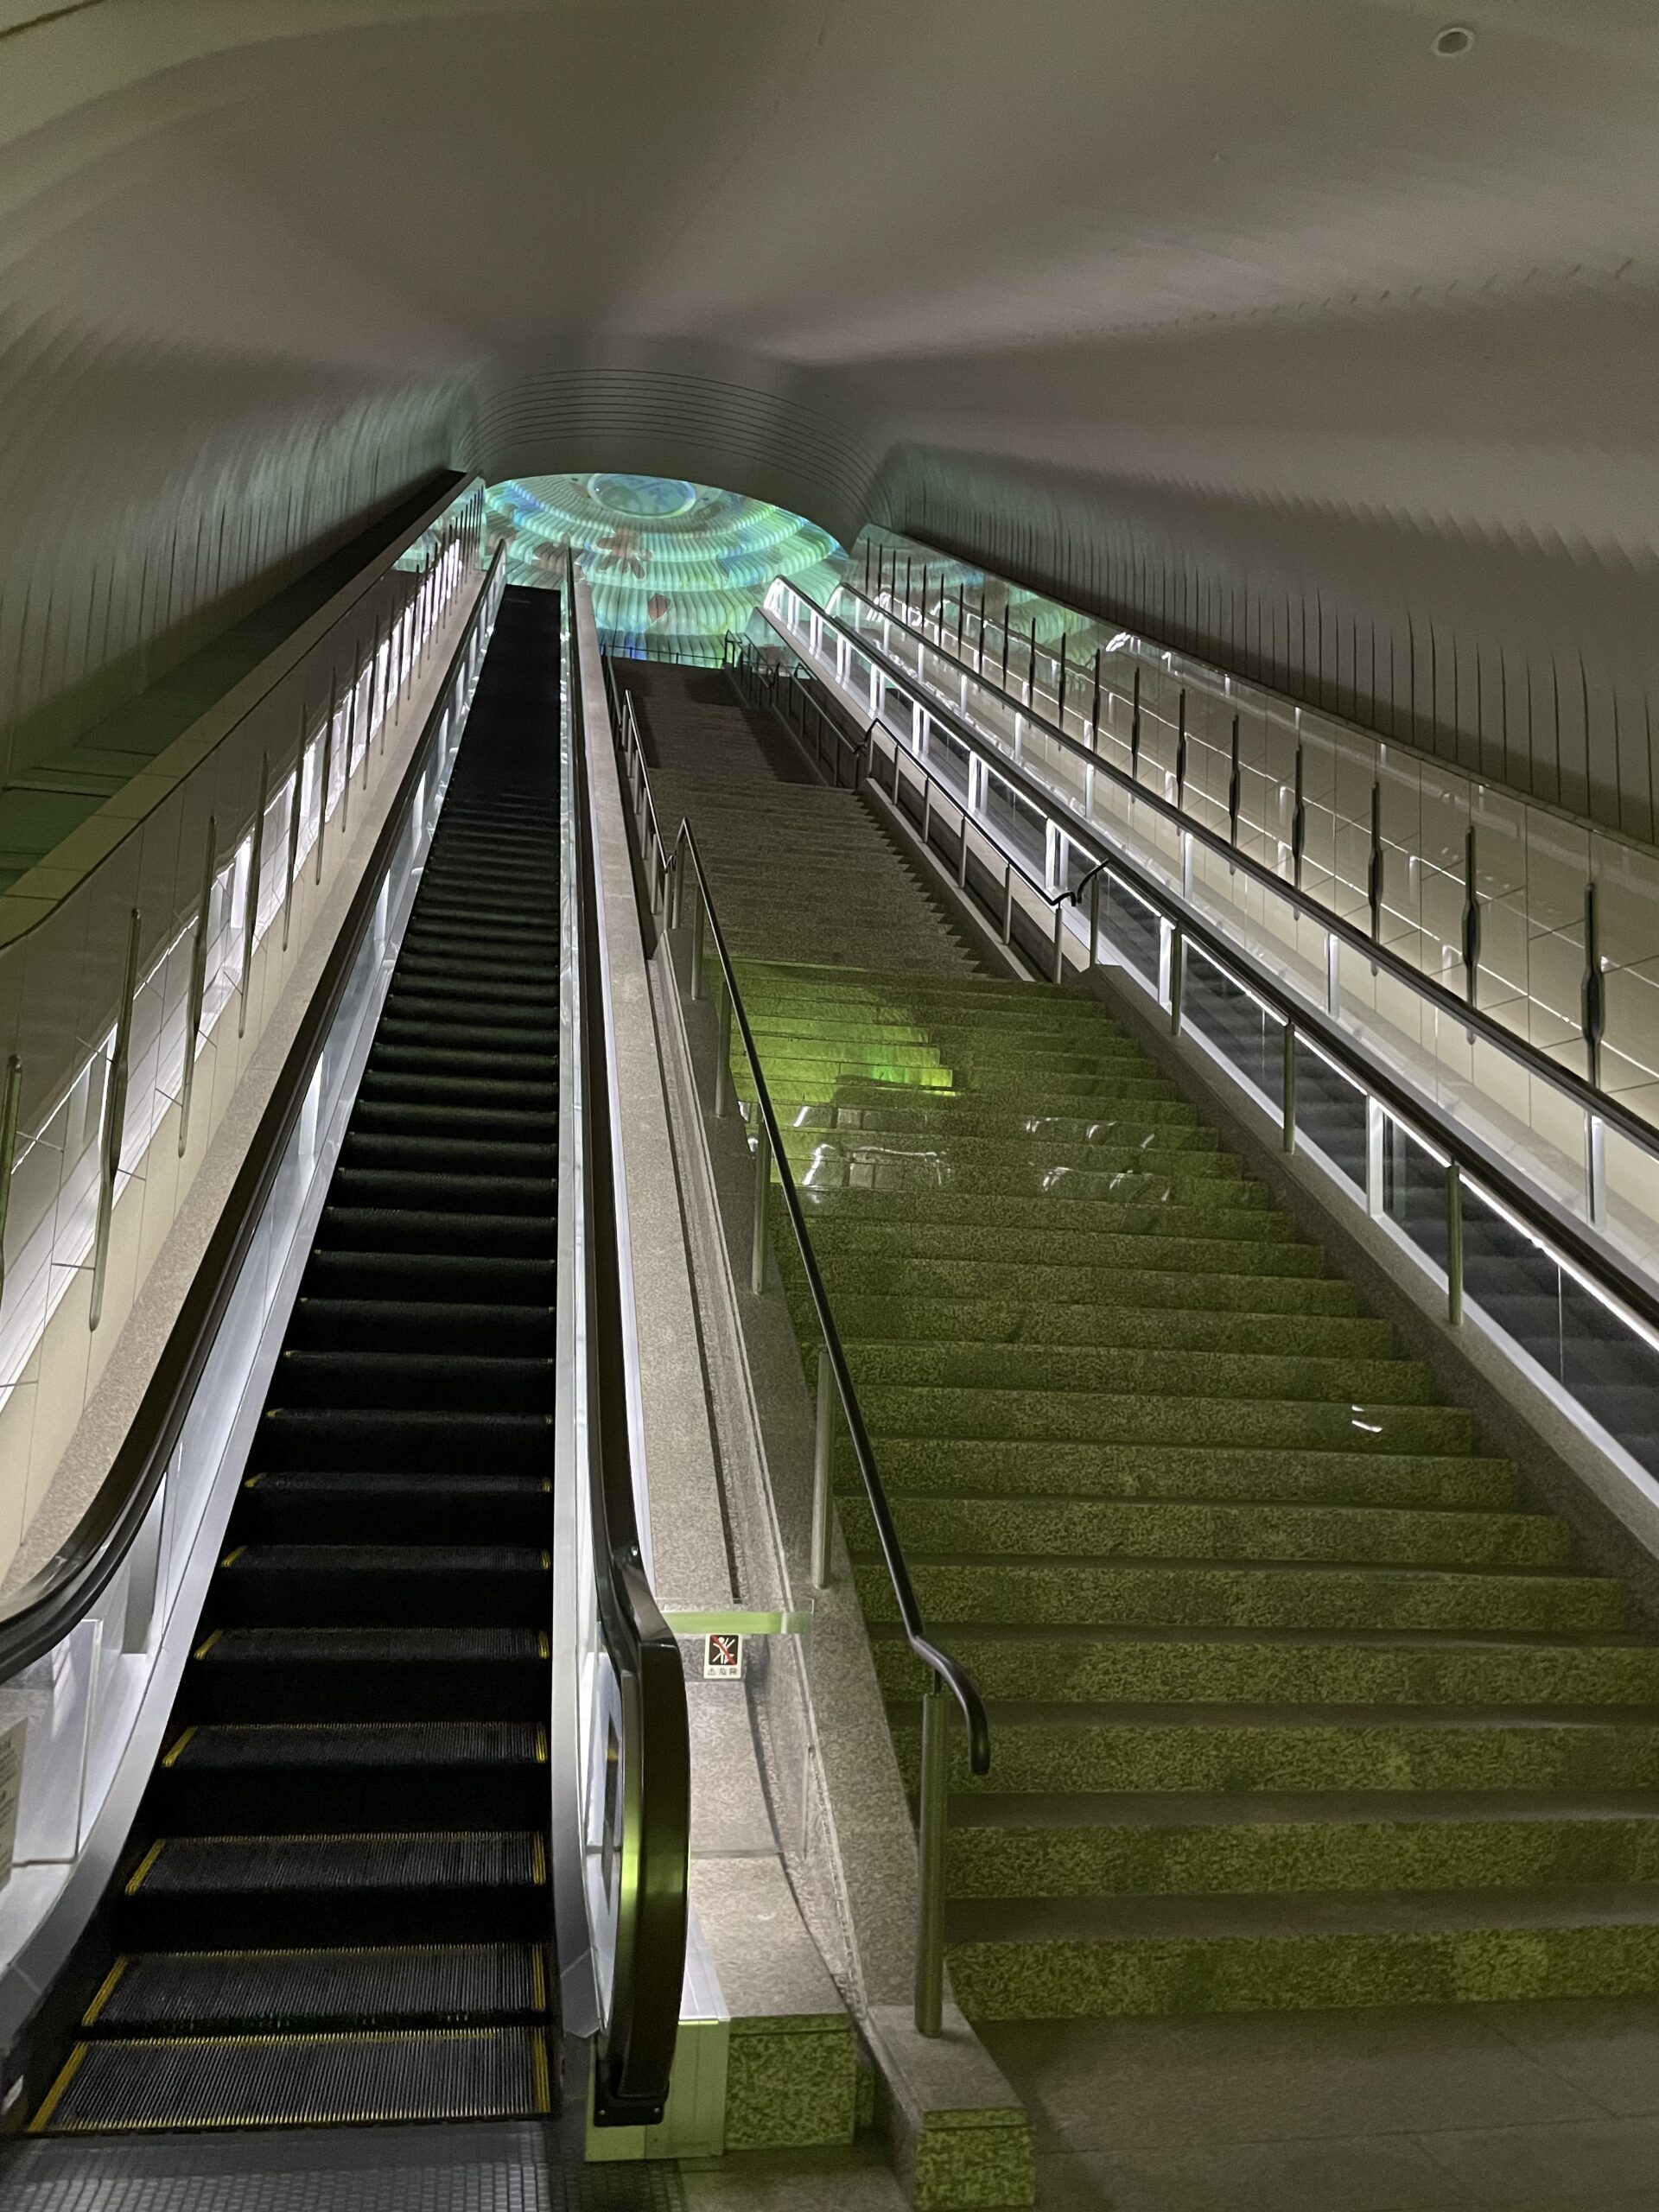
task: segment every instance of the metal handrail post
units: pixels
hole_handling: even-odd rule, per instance
[[[1281,1148],[1287,1155],[1294,1154],[1296,1146],[1296,1121],[1295,1115],[1297,1067],[1296,1033],[1294,1022],[1287,1020],[1284,1024],[1282,1045],[1281,1108]]]
[[[751,1267],[751,1287],[756,1297],[764,1294],[766,1281],[766,1253],[772,1160],[770,1141],[763,1120],[756,1115],[754,1173],[754,1212]]]
[[[6,1065],[3,1100],[0,1104],[0,1296],[3,1295],[5,1272],[4,1239],[16,1154],[22,1090],[22,1061],[16,1052],[9,1057]]]
[[[93,1264],[88,1319],[89,1331],[96,1331],[101,1319],[114,1198],[124,1133],[131,1033],[137,982],[141,927],[141,911],[135,906],[130,912],[122,999],[113,1039],[105,1109],[104,1140],[94,1236]]]
[[[1052,982],[1058,986],[1064,982],[1064,899],[1055,902]]]
[[[729,1113],[733,1097],[733,1088],[730,1063],[731,1056],[732,1005],[730,993],[721,976],[716,986],[718,1013],[718,1044],[714,1077],[713,1110],[716,1118],[723,1118]]]
[[[693,1001],[700,1001],[704,994],[704,932],[705,918],[703,901],[699,893],[694,892],[691,926],[690,961],[687,995]]]
[[[944,1956],[944,1894],[948,1813],[949,1704],[936,1673],[922,1697],[918,1817],[918,1894],[914,2007],[915,2026],[923,2036],[938,2036],[942,2030]]]
[[[827,1345],[820,1345],[817,1390],[810,1575],[813,1586],[821,1590],[830,1586],[833,1514],[832,1459],[834,1402],[833,1370]]]
[[[177,1142],[178,1155],[181,1160],[187,1152],[193,1095],[197,1040],[200,1033],[205,993],[207,933],[215,870],[216,849],[216,818],[210,815],[207,827],[203,872],[189,966],[180,1097],[180,1122]]]
[[[1447,1317],[1450,1325],[1460,1327],[1463,1319],[1464,1280],[1464,1227],[1460,1164],[1454,1159],[1448,1162],[1446,1195],[1447,1240]]]
[[[269,803],[269,755],[262,753],[258,801],[251,832],[248,884],[245,907],[238,1028],[238,1039],[245,1035],[247,1015],[257,928],[265,812]]]

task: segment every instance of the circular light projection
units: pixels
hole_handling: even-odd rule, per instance
[[[1441,29],[1433,41],[1433,52],[1438,58],[1458,58],[1469,52],[1476,41],[1473,29],[1465,25],[1451,25]]]
[[[710,486],[671,479],[600,473],[506,480],[486,493],[491,539],[505,543],[508,582],[552,587],[561,580],[567,546],[593,594],[596,623],[607,648],[620,653],[718,661],[727,632],[747,633],[768,585],[780,574],[819,600],[836,588],[842,562],[842,550],[827,532],[786,510]]]

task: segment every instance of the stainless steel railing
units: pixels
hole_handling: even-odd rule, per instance
[[[906,1643],[930,1675],[923,1696],[918,1805],[919,1883],[913,2015],[920,2033],[939,2034],[943,2018],[945,1859],[949,1816],[949,1721],[953,1703],[967,1728],[969,1767],[976,1776],[989,1771],[991,1736],[984,1702],[969,1672],[931,1638],[920,1605],[818,1263],[752,1027],[692,826],[683,818],[671,844],[662,836],[631,697],[612,691],[617,704],[613,731],[647,883],[651,910],[671,931],[690,927],[689,955],[681,988],[690,1001],[705,996],[709,950],[715,962],[719,1041],[714,1081],[714,1112],[724,1118],[736,1104],[730,1076],[732,1032],[737,1030],[753,1087],[753,1214],[748,1283],[757,1297],[766,1292],[772,1170],[810,1299],[818,1335],[810,1570],[814,1587],[824,1589],[830,1581],[834,1503],[833,1450],[837,1409],[852,1447]]]

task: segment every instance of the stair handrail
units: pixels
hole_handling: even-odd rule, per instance
[[[1246,876],[1427,1001],[1438,1014],[1521,1065],[1529,1077],[1544,1083],[1586,1113],[1591,1113],[1659,1163],[1659,1131],[1599,1085],[1553,1060],[1540,1048],[1379,942],[1376,938],[1279,874],[1175,801],[1171,801],[1092,747],[1076,739],[987,675],[927,636],[925,624],[909,620],[908,604],[887,606],[845,579],[838,588],[886,620],[895,620],[927,651],[1041,732],[1045,740],[1064,750]],[[788,588],[861,653],[911,689],[924,680],[816,602],[796,584]],[[928,696],[928,714],[958,734],[948,706]],[[1049,804],[1062,810],[1068,825],[1076,822],[1059,793],[1050,793]],[[1074,842],[1086,842],[1080,829],[1067,828]]]
[[[632,1306],[623,1283],[626,1202],[619,1197],[623,1166],[613,1107],[613,1046],[584,702],[575,629],[575,563],[568,563],[563,610],[576,896],[566,904],[573,923],[578,1006],[577,1107],[581,1129],[582,1267],[588,1494],[593,1523],[594,1603],[623,1707],[618,1794],[620,1847],[614,1855],[615,1925],[610,1996],[594,2052],[594,2118],[602,2126],[657,2125],[664,2116],[679,2025],[688,1924],[690,1801],[689,1720],[678,1642],[658,1606],[646,1572],[637,1500],[628,1368],[639,1361]]]
[[[918,2031],[937,2036],[943,2021],[944,1913],[949,1775],[948,1695],[966,1724],[969,1769],[976,1777],[989,1771],[992,1744],[986,1704],[969,1669],[934,1641],[927,1628],[817,1256],[756,1042],[691,822],[683,816],[671,847],[662,839],[632,698],[624,693],[612,730],[626,786],[636,792],[635,817],[652,914],[674,931],[682,926],[687,890],[695,892],[685,996],[702,997],[705,935],[715,955],[722,987],[713,1110],[722,1118],[731,1107],[730,1032],[734,1022],[755,1089],[754,1197],[749,1286],[757,1296],[766,1289],[769,1203],[773,1164],[820,1333],[810,1554],[810,1579],[819,1590],[830,1586],[834,1503],[832,1456],[834,1407],[840,1405],[907,1646],[931,1676],[923,1697],[918,1793],[918,1910],[914,2012]]]
[[[1122,883],[1157,917],[1169,948],[1171,987],[1163,1004],[1174,1037],[1182,1034],[1181,977],[1188,949],[1196,948],[1226,982],[1263,1006],[1283,1027],[1284,1072],[1281,1145],[1287,1154],[1296,1147],[1295,1100],[1298,1043],[1304,1039],[1429,1154],[1446,1160],[1446,1314],[1455,1326],[1464,1319],[1463,1225],[1465,1197],[1486,1198],[1511,1218],[1551,1261],[1579,1281],[1637,1338],[1659,1350],[1659,1290],[1623,1253],[1517,1173],[1493,1147],[1460,1127],[1452,1115],[1395,1072],[1380,1054],[1305,999],[1198,907],[1098,832],[1085,832],[1060,797],[1030,779],[989,740],[943,704],[924,698],[930,716],[1058,827],[1093,861],[1075,895],[1092,886],[1085,957],[1091,969],[1098,958],[1100,886],[1108,874]],[[791,584],[788,588],[876,665],[883,658]],[[914,700],[920,690],[915,673],[888,664],[894,686]],[[901,734],[883,723],[887,740],[913,761]],[[785,639],[787,650],[804,659],[799,645]],[[975,819],[975,830],[988,836],[985,823]]]
[[[498,546],[480,591],[458,639],[359,884],[135,1414],[93,1496],[50,1558],[0,1605],[0,1685],[53,1649],[91,1611],[124,1564],[143,1527],[164,1476],[295,1125],[304,1107],[313,1070],[377,912],[385,876],[423,792],[429,762],[429,740],[449,715],[478,632],[493,622],[505,581],[505,553]]]

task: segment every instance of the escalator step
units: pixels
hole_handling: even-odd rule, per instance
[[[163,1755],[162,1767],[174,1770],[348,1766],[366,1770],[381,1766],[528,1764],[545,1764],[547,1739],[540,1728],[515,1722],[446,1723],[409,1722],[191,1726],[172,1742]]]
[[[461,1471],[480,1465],[499,1472],[545,1473],[552,1432],[550,1414],[536,1412],[491,1414],[480,1411],[391,1412],[360,1408],[303,1406],[268,1409],[262,1421],[255,1448],[260,1471],[277,1469],[364,1468],[385,1471]]]
[[[324,1206],[317,1239],[324,1248],[462,1257],[551,1257],[556,1235],[550,1209],[527,1218],[515,1214],[464,1214],[330,1205]]]
[[[545,1317],[554,1297],[554,1262],[550,1256],[512,1254],[469,1255],[364,1251],[343,1243],[335,1249],[314,1251],[308,1267],[304,1287],[308,1292],[361,1300],[448,1302],[475,1299],[480,1302],[512,1302],[537,1310]]]
[[[439,2031],[103,2042],[78,2045],[33,2125],[35,2132],[77,2133],[106,2129],[216,2128],[537,2117],[551,2110],[545,2041],[533,2028],[477,2028]]]
[[[298,1834],[165,1838],[152,1847],[125,1886],[127,1897],[204,1896],[302,1890],[317,1895],[389,1891],[451,1891],[538,1887],[545,1881],[545,1856],[541,1836],[537,1832],[480,1830],[321,1835]]]
[[[238,1534],[253,1542],[375,1543],[388,1541],[416,1547],[486,1537],[501,1543],[539,1544],[548,1535],[550,1480],[533,1475],[315,1470],[303,1469],[259,1472],[245,1480]]]
[[[296,1347],[284,1350],[278,1362],[271,1391],[288,1408],[328,1409],[405,1407],[426,1412],[531,1413],[549,1410],[553,1400],[552,1358],[427,1350],[323,1351]]]
[[[539,1357],[550,1338],[551,1325],[547,1309],[505,1303],[351,1300],[302,1295],[294,1310],[286,1342],[296,1350],[352,1344],[359,1352],[433,1351],[464,1354],[480,1352],[516,1358]]]
[[[281,1627],[230,1629],[213,1631],[194,1650],[196,1660],[214,1665],[347,1663],[404,1666],[434,1663],[481,1663],[544,1660],[549,1656],[546,1635],[535,1630],[498,1627],[317,1629]]]
[[[83,2031],[130,2035],[137,2031],[187,2033],[237,2029],[282,2031],[322,2027],[436,2024],[474,2019],[528,2022],[545,2013],[547,1993],[543,1955],[533,1944],[498,1944],[127,1955],[118,1959],[82,2023]]]

